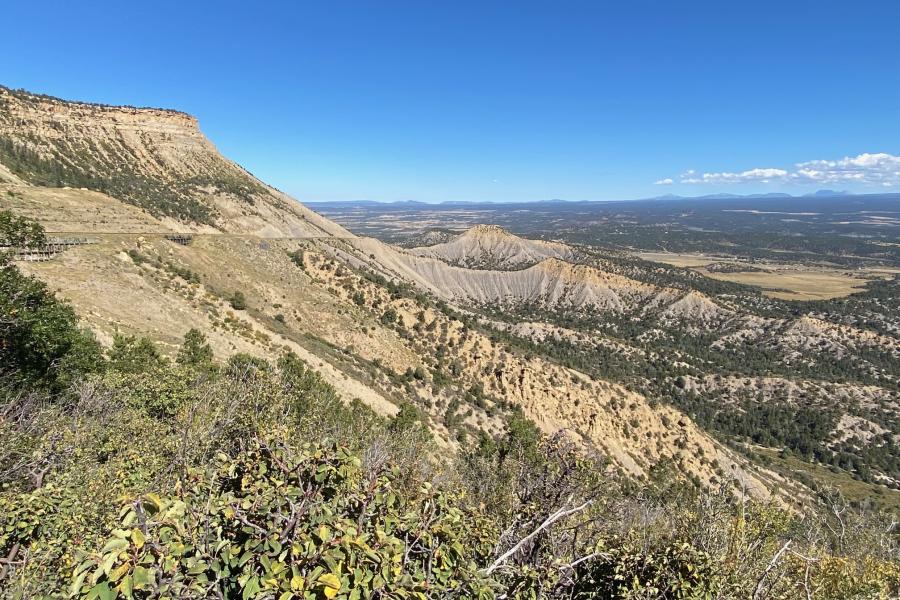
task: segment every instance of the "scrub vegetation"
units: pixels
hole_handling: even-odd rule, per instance
[[[875,513],[851,508],[839,495],[825,491],[816,507],[786,507],[721,490],[688,486],[661,462],[646,481],[636,481],[608,468],[607,461],[561,436],[544,436],[532,422],[513,410],[498,435],[483,435],[452,458],[438,447],[414,406],[406,405],[393,417],[380,417],[359,402],[345,403],[311,367],[291,352],[266,360],[240,353],[217,361],[200,330],[188,331],[175,360],[168,359],[149,339],[119,334],[107,350],[80,328],[73,311],[36,280],[24,275],[3,255],[0,276],[0,592],[15,598],[485,598],[891,598],[900,593],[900,567],[894,523]],[[41,238],[39,226],[3,217],[4,235],[24,245]]]

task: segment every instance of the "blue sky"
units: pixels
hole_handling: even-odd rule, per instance
[[[4,9],[5,30],[0,39],[0,83],[73,99],[177,108],[197,115],[205,132],[227,156],[301,200],[462,200],[619,199],[659,195],[783,191],[803,193],[825,188],[872,192],[900,189],[900,1],[883,1],[622,2],[408,2],[170,2],[138,3],[10,2]]]

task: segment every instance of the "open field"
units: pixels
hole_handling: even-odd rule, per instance
[[[658,262],[682,268],[691,268],[704,267],[723,258],[704,254],[682,254],[666,252],[644,252],[635,254],[641,259],[654,262]]]
[[[760,287],[767,296],[784,300],[822,300],[843,297],[864,289],[867,280],[841,271],[803,271],[777,270],[761,272],[736,272],[730,273],[710,272],[703,268],[695,269],[711,278]]]
[[[887,278],[899,270],[886,267],[873,266],[862,269],[841,269],[825,266],[760,262],[748,263],[732,258],[702,254],[685,254],[658,252],[637,253],[642,259],[683,268],[690,268],[710,278],[753,286],[761,288],[766,296],[786,300],[822,300],[843,297],[862,290],[868,281],[874,278]],[[718,270],[712,268],[713,264],[727,264],[730,269]],[[747,271],[739,270],[746,265]]]

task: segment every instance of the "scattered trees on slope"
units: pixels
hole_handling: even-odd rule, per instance
[[[201,332],[189,332],[175,362],[166,359],[149,340],[118,335],[106,357],[91,338],[79,338],[94,351],[82,353],[71,339],[81,335],[74,313],[39,284],[6,264],[0,289],[4,387],[0,395],[0,594],[15,597],[145,598],[342,599],[366,598],[826,598],[891,598],[900,593],[900,557],[892,523],[853,511],[831,497],[820,512],[789,512],[776,506],[677,483],[661,467],[648,482],[626,478],[561,435],[547,438],[522,415],[513,415],[501,436],[482,434],[475,448],[454,459],[430,441],[419,413],[409,405],[391,419],[380,418],[358,401],[347,403],[296,355],[284,354],[276,364],[240,353],[214,369]]]

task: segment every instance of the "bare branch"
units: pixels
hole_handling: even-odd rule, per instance
[[[572,509],[562,509],[552,514],[536,529],[531,533],[523,538],[495,561],[484,572],[489,575],[518,551],[523,546],[544,530],[551,526],[557,521],[568,516],[582,511],[589,507],[593,502],[593,500],[589,500]]]
[[[770,572],[776,567],[782,556],[789,548],[793,540],[788,540],[778,551],[774,556],[760,577],[755,588],[752,596],[753,600],[759,598],[762,592],[765,581]]]
[[[561,570],[571,570],[583,563],[592,560],[596,558],[610,558],[611,554],[600,552],[594,552],[578,559],[561,567]]]

